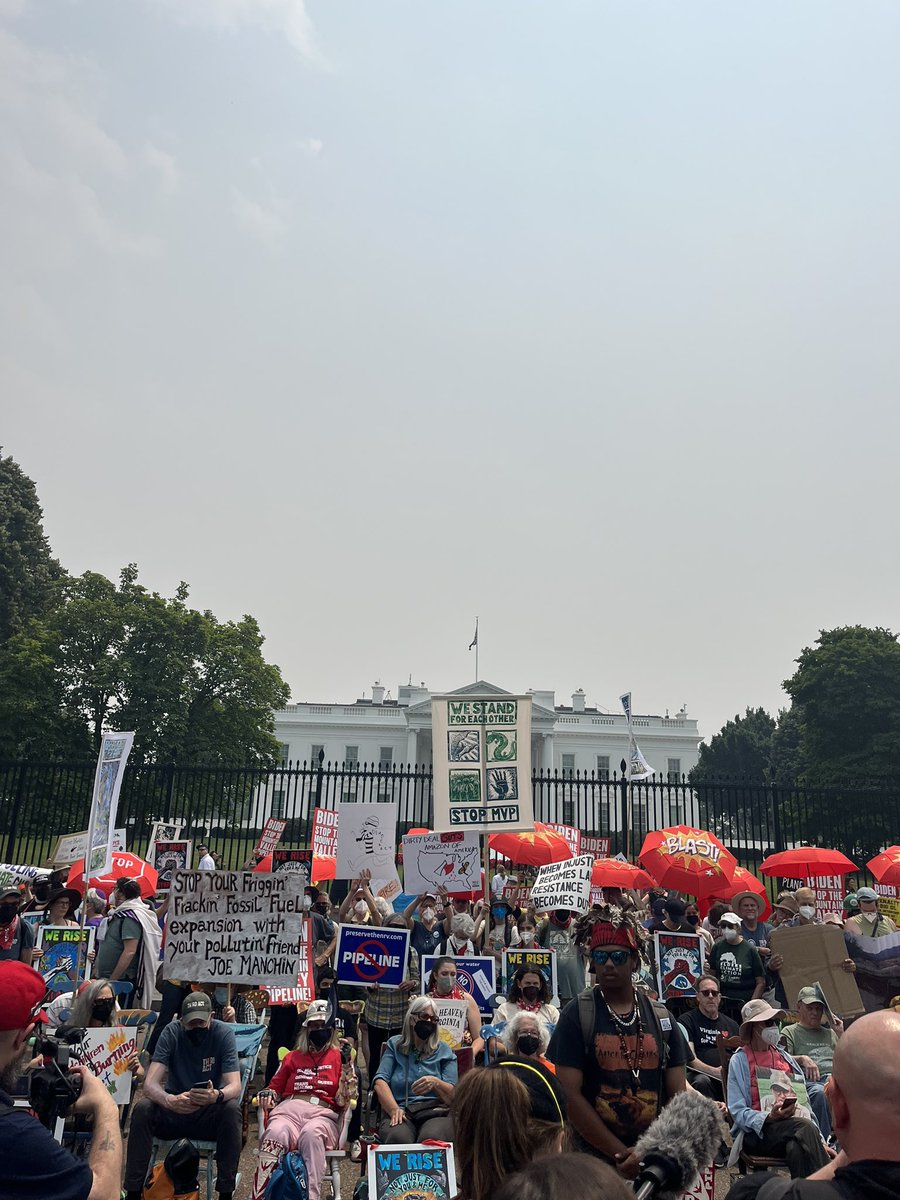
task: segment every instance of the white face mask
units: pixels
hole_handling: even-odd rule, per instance
[[[724,934],[725,941],[732,943],[736,942],[739,936],[739,931],[733,926],[725,927]]]
[[[808,905],[801,905],[799,908],[799,914],[806,919],[812,919],[815,915],[815,910],[814,906]]]
[[[368,912],[368,905],[363,901],[357,901],[354,905],[354,910],[358,915],[363,916]]]
[[[780,1032],[776,1025],[762,1029],[760,1036],[767,1043],[773,1046],[778,1044],[780,1037]]]
[[[878,918],[879,915],[877,911],[873,911],[869,912],[863,911],[861,914],[864,919],[870,922],[875,922]]]
[[[302,903],[302,907],[304,912],[310,911],[311,906],[311,898],[308,896],[304,896]]]
[[[433,920],[435,916],[435,909],[432,907],[427,907],[422,910],[422,916],[424,920],[429,921]]]

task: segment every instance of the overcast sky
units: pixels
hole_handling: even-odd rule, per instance
[[[758,0],[754,3],[535,0],[0,0],[0,442],[37,483],[53,548],[68,570],[116,573],[134,559],[147,586],[168,595],[185,578],[194,604],[224,619],[254,613],[297,700],[347,700],[409,679],[445,690],[472,681],[474,615],[481,616],[481,676],[507,689],[554,688],[561,703],[580,685],[590,702],[617,709],[619,692],[631,688],[637,713],[688,708],[707,737],[747,704],[778,708],[794,657],[826,627],[849,623],[900,625],[897,551],[900,191],[900,6],[893,0]]]

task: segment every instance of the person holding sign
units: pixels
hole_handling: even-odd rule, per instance
[[[432,1140],[452,1142],[453,1126],[449,1116],[449,1105],[457,1079],[457,1061],[453,1050],[439,1038],[437,1012],[430,996],[418,996],[409,1004],[402,1033],[389,1039],[373,1079],[375,1094],[385,1116],[378,1127],[378,1142],[385,1144],[403,1145]]]
[[[59,1029],[90,1029],[113,1028],[119,1025],[118,1015],[119,1011],[116,999],[108,980],[96,979],[81,985],[70,1008],[68,1016],[60,1025]],[[134,1083],[143,1081],[145,1072],[135,1051],[125,1061],[125,1068],[132,1073]]]
[[[259,1097],[260,1108],[268,1115],[250,1200],[262,1200],[272,1174],[285,1150],[297,1149],[301,1152],[308,1174],[309,1200],[318,1200],[326,1163],[326,1152],[338,1146],[344,1109],[357,1095],[356,1076],[351,1064],[348,1045],[346,1056],[342,1053],[342,1044],[333,1025],[331,1006],[326,1000],[315,1000],[309,1006],[294,1050],[287,1054],[279,1070]]]
[[[468,1024],[464,1044],[471,1044],[476,1061],[483,1049],[484,1044],[481,1034],[481,1015],[476,1000],[457,983],[457,966],[454,958],[447,956],[441,956],[434,963],[425,988],[426,995],[435,998],[465,1000],[467,1004]]]
[[[511,1021],[518,1012],[530,1012],[547,1024],[555,1026],[559,1019],[559,1009],[550,1002],[551,998],[549,981],[542,971],[529,966],[520,966],[513,974],[506,1000],[497,1011],[497,1020],[503,1022]]]
[[[0,890],[0,961],[20,961],[29,966],[40,953],[34,949],[36,939],[34,929],[19,916],[21,896],[17,885]]]

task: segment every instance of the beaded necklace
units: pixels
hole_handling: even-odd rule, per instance
[[[604,996],[604,1000],[608,1012],[619,1038],[622,1059],[631,1072],[632,1078],[631,1091],[636,1094],[644,1058],[644,1031],[637,998],[633,993],[633,1008],[627,1017],[622,1017],[613,1010]],[[626,1039],[626,1032],[630,1033],[636,1027],[636,1040],[633,1061],[629,1062],[629,1052]]]

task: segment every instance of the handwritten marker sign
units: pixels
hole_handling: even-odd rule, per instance
[[[457,972],[457,982],[460,987],[475,999],[483,1016],[493,1016],[495,1011],[490,1001],[496,992],[496,962],[493,956],[470,956],[466,957],[454,956]],[[423,955],[420,960],[421,990],[424,995],[428,979],[439,955]]]
[[[587,912],[590,905],[591,877],[593,861],[591,855],[582,855],[575,858],[541,867],[531,893],[532,905],[537,912],[565,910],[581,913]]]
[[[479,834],[459,831],[404,836],[402,840],[405,890],[414,896],[442,888],[450,893],[477,891],[481,888],[481,855]]]
[[[83,1038],[74,1049],[74,1054],[78,1061],[89,1067],[92,1073],[102,1080],[117,1104],[127,1104],[131,1097],[132,1083],[132,1073],[127,1064],[136,1051],[136,1040],[133,1031],[124,1027],[109,1027],[94,1029],[86,1029]]]
[[[323,809],[316,807],[314,811],[314,815],[312,835],[312,846],[313,854],[317,857],[336,858],[339,816],[336,811]]]
[[[303,879],[294,872],[263,873],[251,872],[177,871],[172,878],[163,977],[200,982],[227,982],[293,988],[297,983],[303,916]]]
[[[405,976],[410,933],[408,929],[388,928],[377,926],[362,926],[340,925],[336,954],[337,982],[358,986],[371,986],[378,983],[379,988],[398,988]]]
[[[462,1047],[468,1019],[468,1008],[467,1001],[461,1000],[434,998],[434,1006],[438,1020],[438,1034],[440,1039],[454,1049]]]

